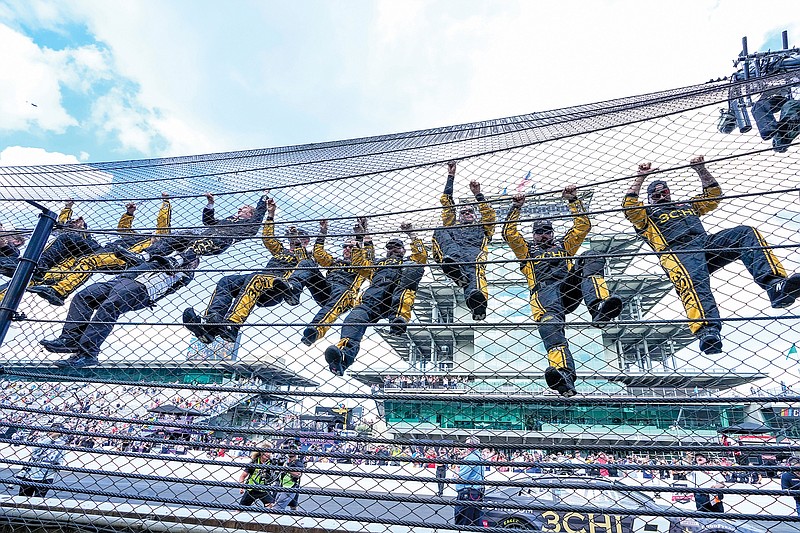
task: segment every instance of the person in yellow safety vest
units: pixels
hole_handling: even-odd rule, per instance
[[[250,462],[243,470],[238,479],[239,483],[250,485],[247,489],[240,488],[241,498],[238,505],[245,506],[249,506],[257,501],[261,501],[265,506],[270,507],[275,503],[275,495],[274,484],[276,483],[278,472],[270,468],[277,464],[272,461],[270,452],[266,450],[257,450],[252,453],[250,457]],[[271,444],[266,444],[262,446],[266,448]]]

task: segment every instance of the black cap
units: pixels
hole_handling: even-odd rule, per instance
[[[535,220],[533,224],[533,230],[542,229],[548,229],[552,230],[553,228],[552,222],[548,219],[538,219],[540,220]]]
[[[304,238],[308,238],[308,234],[305,229],[292,227],[286,231],[285,236],[288,238],[297,237]]]
[[[655,190],[656,187],[660,185],[668,189],[668,185],[666,181],[662,180],[655,180],[649,184],[647,190],[648,197],[650,197]]]
[[[400,238],[392,238],[386,243],[386,247],[394,246],[405,247],[404,243],[403,242]]]

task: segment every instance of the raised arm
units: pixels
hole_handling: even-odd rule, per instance
[[[74,200],[70,199],[66,200],[64,206],[60,212],[56,222],[63,224],[68,222],[72,219],[73,213],[72,208],[74,204]]]
[[[456,219],[453,196],[454,190],[454,182],[456,170],[456,161],[452,161],[447,163],[448,171],[447,179],[442,196],[440,198],[440,202],[443,206],[442,215],[442,221],[444,226],[451,226],[455,224]]]
[[[333,264],[334,259],[331,254],[326,251],[324,246],[325,240],[328,230],[328,221],[323,219],[319,223],[319,235],[316,239],[313,249],[313,258],[320,266],[327,267]]]
[[[470,183],[470,189],[478,203],[479,211],[481,215],[481,220],[486,237],[491,241],[495,232],[496,212],[487,201],[481,190],[479,181],[473,180]]]
[[[636,176],[623,200],[623,205],[625,217],[632,223],[637,231],[644,231],[650,223],[646,210],[642,201],[639,200],[639,195],[643,184],[648,175],[654,171],[650,162],[639,163]]]
[[[215,199],[213,193],[207,192],[204,196],[206,197],[207,203],[202,212],[202,224],[207,226],[216,225],[219,221],[215,217]]]
[[[427,260],[427,250],[422,240],[414,233],[412,224],[405,222],[401,224],[401,230],[406,233],[410,241],[411,253],[410,257],[412,261],[421,264],[426,264]]]
[[[274,218],[276,210],[276,203],[271,197],[267,202],[267,217],[263,227],[262,240],[265,247],[274,255],[282,253],[284,248],[280,241],[274,237]]]
[[[137,207],[135,203],[131,202],[126,205],[126,210],[121,216],[118,222],[118,226],[117,227],[118,231],[126,233],[133,233],[132,225]]]
[[[157,216],[156,233],[162,235],[171,233],[171,205],[168,193],[162,191],[162,203]]]
[[[715,209],[719,204],[719,198],[722,193],[721,188],[715,179],[704,165],[704,156],[696,156],[690,160],[690,164],[697,173],[700,178],[703,189],[703,193],[693,198],[698,202],[693,203],[694,210],[699,215],[705,214]]]
[[[268,209],[267,203],[269,199],[269,191],[267,188],[259,199],[256,206],[252,220],[253,224],[261,224],[263,221]],[[252,233],[255,234],[255,231]]]
[[[508,213],[502,230],[503,240],[507,242],[518,259],[524,259],[528,257],[529,248],[527,242],[517,229],[517,223],[520,217],[522,207],[525,201],[525,194],[517,194],[513,196],[511,208]]]
[[[374,244],[371,236],[368,231],[366,217],[359,217],[356,225],[354,229],[359,247],[354,252],[352,259],[353,264],[362,268],[357,269],[358,276],[367,280],[371,280],[374,274],[375,255]]]
[[[591,221],[585,213],[585,209],[582,203],[577,197],[575,184],[565,187],[561,197],[567,200],[569,209],[575,216],[573,219],[573,224],[566,234],[563,241],[565,250],[571,255],[575,255],[591,229]]]

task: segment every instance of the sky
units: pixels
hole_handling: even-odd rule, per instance
[[[791,45],[800,41],[800,13],[793,2],[766,1],[754,10],[752,2],[695,0],[656,3],[631,1],[551,2],[457,0],[425,1],[229,1],[193,0],[116,2],[98,1],[1,0],[0,11],[0,165],[94,162],[186,155],[299,144],[429,128],[516,115],[684,86],[731,74],[742,36],[748,36],[751,50],[778,47],[781,29],[788,29]]]

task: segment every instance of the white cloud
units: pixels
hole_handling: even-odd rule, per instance
[[[80,162],[75,156],[56,152],[48,152],[44,149],[32,147],[13,146],[0,150],[0,166],[48,165],[67,164],[72,164]]]
[[[62,78],[63,55],[51,53],[41,49],[29,38],[0,23],[0,48],[3,52],[0,56],[0,131],[27,130],[33,126],[57,133],[61,133],[68,127],[77,123],[62,106],[59,82]]]

